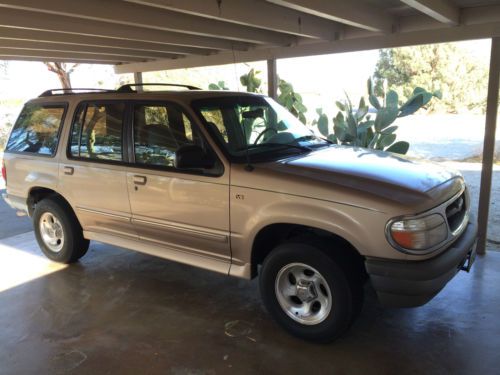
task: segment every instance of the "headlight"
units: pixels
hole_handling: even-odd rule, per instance
[[[416,219],[407,219],[390,222],[388,227],[388,231],[393,243],[404,249],[413,250],[425,250],[430,249],[442,242],[446,240],[448,235],[446,222],[440,214],[433,214],[428,216]]]

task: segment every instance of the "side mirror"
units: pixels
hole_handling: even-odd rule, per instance
[[[203,150],[201,146],[195,145],[183,145],[176,151],[175,158],[175,167],[181,169],[212,169],[215,165],[215,160],[213,156],[208,154]]]

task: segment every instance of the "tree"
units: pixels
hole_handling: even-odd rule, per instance
[[[71,88],[71,82],[70,77],[75,69],[80,64],[70,64],[55,62],[44,62],[48,70],[56,74],[61,84],[62,88]]]
[[[464,110],[475,110],[484,111],[486,99],[486,91],[488,75],[488,66],[485,62],[471,56],[469,52],[451,43],[426,45],[380,50],[379,57],[374,74],[375,82],[375,92],[378,96],[382,96],[385,81],[388,88],[395,90],[402,97],[410,97],[414,87],[426,87],[431,93],[442,91],[443,97],[441,101],[432,101],[427,108],[432,111],[442,111],[454,113]]]
[[[2,77],[2,78],[7,74],[8,66],[8,61],[0,61],[0,77]]]

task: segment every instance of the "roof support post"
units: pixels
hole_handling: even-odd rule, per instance
[[[277,94],[278,86],[277,66],[276,59],[268,59],[267,62],[268,85],[268,96],[276,100],[278,96]]]
[[[478,254],[485,254],[486,250],[488,220],[489,212],[492,177],[495,146],[495,139],[497,120],[499,93],[500,75],[500,37],[492,38],[487,102],[485,129],[483,148],[483,155],[478,217],[478,239],[477,250]]]
[[[143,79],[142,72],[134,72],[134,83],[137,84],[141,84],[143,83]],[[142,87],[140,86],[135,89],[139,92],[143,91],[142,90]]]

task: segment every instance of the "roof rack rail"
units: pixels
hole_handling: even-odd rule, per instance
[[[51,89],[44,91],[41,95],[40,93],[39,97],[45,97],[57,95],[61,95],[74,94],[89,92],[101,92],[108,93],[115,92],[115,90],[104,89],[96,88],[60,88],[58,89]]]
[[[189,85],[178,84],[162,83],[140,83],[134,84],[136,83],[132,84],[127,84],[123,85],[116,90],[118,92],[135,92],[137,91],[132,88],[134,87],[141,86],[139,87],[148,86],[162,86],[181,87],[186,88],[189,90],[201,90],[201,88]]]

